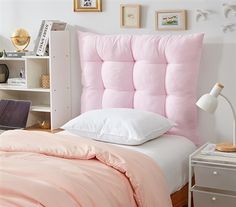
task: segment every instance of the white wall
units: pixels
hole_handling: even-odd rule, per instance
[[[93,31],[106,34],[125,33],[139,33],[141,34],[156,33],[154,23],[155,22],[154,15],[155,11],[159,9],[188,9],[188,26],[189,30],[180,33],[204,32],[206,34],[204,44],[203,58],[200,71],[198,95],[209,91],[216,81],[222,82],[225,85],[224,94],[230,98],[236,108],[236,98],[235,94],[236,86],[236,32],[229,32],[224,34],[221,30],[221,26],[226,23],[236,23],[236,16],[231,16],[228,20],[223,17],[222,3],[232,3],[236,4],[236,1],[224,0],[226,1],[218,0],[103,0],[103,12],[99,13],[77,13],[73,12],[73,0],[0,0],[0,49],[14,50],[9,39],[14,30],[19,27],[26,28],[34,40],[36,36],[42,19],[58,19],[67,22],[70,26],[72,40],[71,41],[72,56],[71,60],[73,69],[79,68],[73,76],[73,84],[77,84],[80,77],[77,43],[75,31],[79,29],[87,31]],[[232,135],[231,131],[232,127],[232,119],[229,108],[223,100],[220,100],[219,106],[215,115],[210,115],[203,112],[199,112],[200,127],[202,142],[206,140],[223,140],[230,139]],[[120,4],[133,3],[142,5],[142,29],[120,29]],[[195,10],[198,9],[210,9],[212,13],[207,21],[195,22]],[[80,88],[73,93],[77,95],[78,103],[74,105],[74,114],[78,114],[77,110],[79,103]],[[29,46],[33,49],[33,40]],[[165,34],[170,32],[161,32]]]

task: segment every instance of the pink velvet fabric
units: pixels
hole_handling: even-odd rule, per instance
[[[81,101],[82,106],[81,111],[84,112],[95,109],[106,108],[134,108],[154,112],[165,116],[176,123],[176,126],[170,130],[170,134],[182,135],[197,143],[197,122],[195,100],[197,80],[203,40],[203,34],[181,35],[168,35],[164,36],[156,35],[101,35],[89,33],[78,32],[82,73],[82,81],[83,89]]]
[[[154,161],[143,154],[130,150],[86,139],[79,139],[75,136],[51,134],[52,133],[26,131],[20,130],[12,130],[0,135],[0,207],[11,207],[96,207],[172,207],[171,200],[164,177],[161,171]]]

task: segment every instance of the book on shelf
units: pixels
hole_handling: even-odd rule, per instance
[[[7,81],[8,85],[17,86],[26,86],[26,79],[24,78],[9,78]]]
[[[10,52],[6,52],[6,56],[10,58],[20,58],[24,56],[29,56],[34,54],[34,52],[32,51],[16,52],[14,51],[8,51]]]
[[[41,56],[49,55],[48,48],[49,39],[50,31],[61,31],[65,30],[67,24],[64,22],[63,22],[56,20],[43,20],[40,27],[37,38],[35,43],[34,52],[36,55]]]

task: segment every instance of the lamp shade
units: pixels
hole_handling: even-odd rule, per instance
[[[210,113],[214,113],[217,107],[218,103],[217,97],[219,96],[221,92],[224,87],[222,84],[218,83],[216,83],[212,89],[209,94],[206,94],[200,97],[201,98],[197,101],[196,105],[203,110]]]
[[[199,100],[197,101],[196,105],[203,110],[210,113],[214,113],[217,107],[218,103],[218,101],[216,97],[211,95],[212,94],[206,94],[202,96],[201,96]]]

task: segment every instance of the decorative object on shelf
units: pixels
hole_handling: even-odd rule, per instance
[[[42,74],[41,77],[41,87],[44,88],[50,88],[50,78],[48,74]]]
[[[26,83],[25,72],[23,68],[20,72],[18,77],[14,77],[8,78],[7,83],[8,85],[20,87],[26,87]]]
[[[222,26],[222,30],[224,33],[229,32],[233,32],[234,30],[235,24],[227,24]]]
[[[102,0],[74,0],[74,11],[77,12],[101,12],[102,10]]]
[[[0,51],[0,58],[6,58],[7,56],[7,54],[5,50],[4,49],[1,53]]]
[[[229,14],[231,13],[236,16],[236,4],[232,4],[224,3],[223,5],[222,3],[225,18],[228,18]]]
[[[24,29],[22,28],[17,29],[13,34],[12,33],[11,40],[14,46],[17,50],[17,52],[24,52],[27,46],[29,45],[30,41],[30,36],[28,32]]]
[[[123,4],[125,5],[120,5],[120,15],[121,27],[126,28],[140,28],[141,26],[141,20],[140,16],[141,10],[141,5],[133,4]]]
[[[49,47],[48,47],[50,31],[63,31],[67,28],[66,27],[67,24],[58,20],[43,20],[41,23],[41,25],[37,36],[34,48],[34,53],[39,56],[45,56],[49,55]]]
[[[0,83],[6,83],[8,79],[9,75],[9,70],[6,64],[0,64]]]
[[[4,58],[7,57],[5,50],[4,50],[0,52],[0,58]]]
[[[236,151],[236,115],[235,110],[232,104],[227,97],[224,96],[221,92],[224,87],[222,84],[216,83],[214,87],[212,89],[209,94],[206,94],[201,97],[197,102],[196,105],[203,110],[210,113],[214,113],[217,107],[218,103],[217,97],[220,96],[224,98],[228,103],[232,111],[233,119],[234,119],[233,126],[233,144],[224,143],[222,144],[217,144],[216,146],[216,150],[221,151],[229,152]]]
[[[156,11],[156,18],[155,16],[156,24],[156,30],[185,30],[187,29],[187,25],[186,10],[159,10],[161,11]]]
[[[208,10],[198,9],[196,11],[196,20],[197,22],[201,20],[205,21],[206,19],[207,21],[208,16],[210,13]]]
[[[41,129],[50,129],[51,127],[50,126],[50,122],[48,121],[41,121],[43,122],[39,121],[38,124]]]

